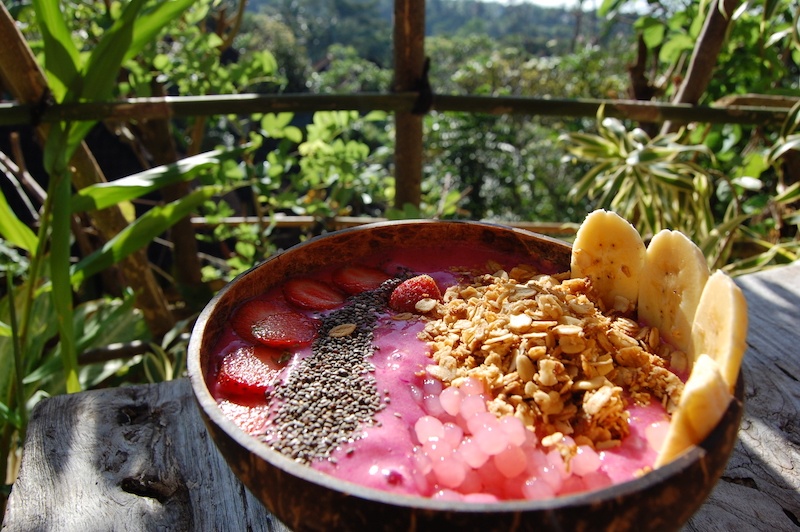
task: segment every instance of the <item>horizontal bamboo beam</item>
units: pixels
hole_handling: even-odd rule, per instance
[[[290,94],[274,95],[250,94],[126,99],[121,101],[54,105],[41,109],[31,106],[12,103],[0,103],[0,126],[44,123],[68,120],[128,120],[230,114],[243,115],[259,113],[292,112],[308,112],[338,110],[409,112],[414,108],[418,95],[414,92],[399,93],[369,93],[328,95],[306,94]],[[576,99],[434,95],[430,109],[441,112],[459,112],[540,116],[594,117],[601,106],[605,106],[605,115],[638,121],[659,123],[663,121],[753,124],[781,123],[789,111],[783,106],[749,105],[715,106],[700,106],[631,100]]]
[[[269,221],[279,228],[307,228],[321,223],[329,230],[336,230],[360,226],[370,223],[387,221],[387,218],[371,217],[355,217],[339,216],[327,219],[310,216],[277,214]],[[508,226],[553,236],[568,237],[574,236],[578,228],[578,224],[557,222],[492,221],[487,223],[495,223]],[[211,227],[221,225],[256,224],[263,220],[255,216],[235,216],[231,217],[208,219],[204,217],[191,217],[191,223],[197,228]]]

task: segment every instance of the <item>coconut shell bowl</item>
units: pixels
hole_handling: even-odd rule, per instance
[[[452,243],[526,256],[551,273],[570,270],[570,244],[523,230],[477,222],[408,221],[378,223],[316,237],[275,255],[236,278],[221,290],[200,314],[192,333],[188,351],[188,371],[196,401],[208,432],[233,472],[269,511],[294,530],[601,530],[659,530],[680,528],[702,504],[723,472],[734,445],[743,410],[743,388],[740,374],[734,400],[710,435],[671,462],[636,479],[598,490],[543,500],[522,500],[482,503],[445,500],[395,494],[362,486],[329,476],[282,454],[243,430],[223,413],[211,391],[212,366],[215,346],[238,304],[283,284],[288,279],[326,268],[355,262],[365,256],[379,256],[403,247],[420,253],[443,254]]]

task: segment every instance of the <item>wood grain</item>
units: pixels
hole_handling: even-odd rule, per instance
[[[2,530],[6,532],[98,530],[131,531],[148,530],[287,531],[235,478],[209,439],[197,411],[187,379],[168,383],[97,391],[48,399],[33,411],[21,473],[12,490]],[[683,529],[689,531],[767,530],[796,532],[800,526],[800,352],[800,262],[790,266],[737,279],[749,304],[748,350],[742,367],[745,381],[745,412],[738,442],[726,470],[709,499]]]
[[[167,530],[173,531],[218,530],[282,531],[287,530],[251,495],[231,472],[209,438],[194,404],[188,379],[169,383],[89,392],[71,396],[59,396],[42,402],[35,410],[31,419],[23,466],[10,498],[3,531],[44,531],[109,530],[122,531]]]

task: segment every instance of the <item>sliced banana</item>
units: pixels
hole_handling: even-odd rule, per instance
[[[639,292],[640,276],[645,260],[645,245],[638,231],[628,222],[614,212],[597,210],[589,214],[579,228],[572,248],[571,265],[571,277],[589,277],[607,309],[614,309],[624,312],[635,308]]]
[[[688,353],[691,345],[691,331],[698,303],[704,287],[710,275],[704,256],[698,247],[681,232],[664,230],[655,235],[647,248],[644,266],[640,278],[638,297],[639,319],[651,326],[658,328],[662,337],[676,348]],[[693,362],[690,358],[689,368]]]
[[[706,438],[722,418],[732,398],[728,385],[723,377],[716,361],[708,355],[702,354],[698,356],[689,378],[686,383],[677,409],[673,416],[663,444],[654,466],[657,468],[670,462],[688,448],[701,442]]]
[[[746,337],[748,324],[747,307],[746,301],[741,290],[728,275],[718,269],[708,280],[700,297],[692,328],[691,345],[689,352],[690,359],[698,354],[709,354],[717,363],[723,378],[732,392],[735,386],[741,363],[746,347]]]

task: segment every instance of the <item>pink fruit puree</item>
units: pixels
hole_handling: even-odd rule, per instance
[[[584,445],[566,463],[555,446],[544,448],[538,436],[515,418],[498,420],[490,413],[479,422],[482,386],[472,378],[462,389],[443,392],[442,383],[424,372],[431,363],[428,346],[416,336],[426,326],[423,320],[394,320],[390,310],[378,314],[373,343],[376,349],[371,358],[378,393],[384,398],[385,406],[374,416],[377,423],[364,427],[356,441],[339,446],[328,459],[313,461],[311,466],[330,475],[368,487],[392,492],[431,497],[480,501],[545,498],[599,488],[633,479],[652,466],[669,421],[662,404],[653,400],[648,406],[638,406],[629,401],[630,433],[619,446],[597,452]],[[379,263],[364,261],[365,265],[375,266],[392,275],[404,270],[431,274],[442,290],[458,281],[458,275],[449,269],[449,265],[458,264],[468,268],[480,268],[490,259],[508,268],[520,262],[519,258],[499,257],[489,250],[463,249],[440,254],[401,251]],[[268,424],[269,409],[264,398],[255,397],[250,401],[225,399],[216,389],[213,375],[209,375],[210,387],[222,410],[244,430],[255,436],[263,435]],[[219,357],[248,344],[229,329],[219,338]],[[309,346],[294,351],[280,378],[285,379],[297,362],[312,353]],[[331,272],[320,272],[319,277],[327,282]],[[276,289],[265,298],[282,298]],[[546,265],[537,265],[548,273],[555,273]],[[571,444],[572,440],[567,435],[560,443]],[[322,314],[303,310],[309,317]]]

